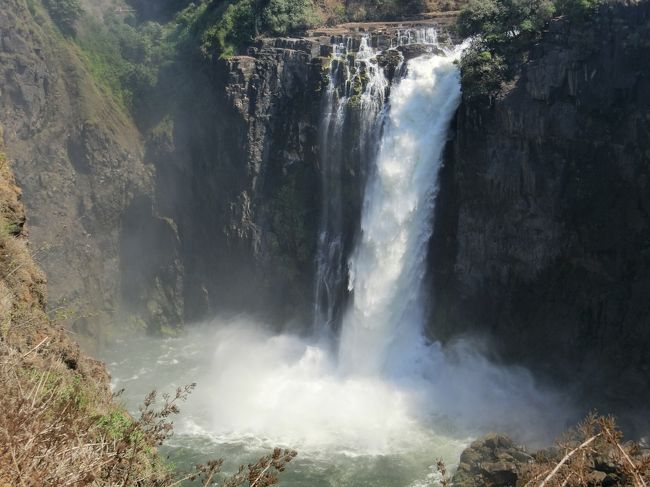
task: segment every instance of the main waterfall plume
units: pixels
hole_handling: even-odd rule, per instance
[[[456,54],[438,56],[424,55],[409,62],[406,76],[392,89],[389,113],[377,158],[368,181],[361,223],[361,239],[352,259],[350,289],[354,291],[352,306],[344,320],[340,345],[340,358],[343,369],[352,372],[378,373],[394,353],[400,363],[420,347],[424,307],[420,301],[427,246],[431,233],[437,179],[449,124],[460,99],[459,74],[454,62]]]

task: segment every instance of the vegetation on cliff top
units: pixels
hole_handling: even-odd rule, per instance
[[[199,48],[203,55],[209,58],[217,57],[229,58],[251,44],[259,35],[274,36],[282,36],[302,33],[307,29],[320,25],[329,25],[349,21],[393,19],[426,10],[427,6],[425,0],[359,0],[342,2],[338,0],[320,1],[306,0],[207,0],[196,4],[191,3],[174,15],[172,22],[176,24],[182,34],[177,38],[188,40]],[[134,5],[139,5],[142,13],[148,11],[141,1],[134,0]]]
[[[62,32],[69,35],[74,35],[76,28],[76,24],[83,12],[80,0],[44,0],[45,5],[50,15]]]
[[[457,22],[459,34],[464,37],[474,37],[471,45],[462,58],[460,66],[464,93],[470,96],[495,94],[504,81],[512,78],[517,66],[524,58],[524,53],[540,38],[545,27],[553,17],[564,16],[576,23],[588,21],[604,0],[472,0],[461,12]]]
[[[106,8],[98,19],[83,11],[80,0],[42,0],[50,16],[60,30],[78,44],[95,79],[110,91],[114,98],[135,114],[144,112],[151,102],[161,77],[171,78],[182,70],[181,64],[194,61],[198,64],[215,59],[227,59],[242,52],[259,36],[297,35],[312,27],[350,21],[398,18],[426,10],[428,6],[426,0],[354,0],[343,2],[339,0],[203,0],[199,1],[169,0],[154,2],[147,0],[126,0],[136,10]],[[454,7],[457,0],[449,0],[450,8]]]

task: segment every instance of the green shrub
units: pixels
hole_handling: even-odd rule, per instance
[[[462,58],[460,63],[461,77],[461,81],[465,94],[470,96],[491,95],[498,92],[505,77],[506,71],[506,65],[504,59],[499,55],[484,49],[480,43],[474,43],[466,52]]]
[[[458,23],[459,33],[466,37],[480,35],[483,41],[490,47],[495,47],[500,44],[513,43],[520,41],[529,41],[540,33],[544,26],[551,18],[555,11],[555,6],[552,0],[472,0],[460,13]]]
[[[575,22],[579,22],[587,20],[591,17],[596,10],[603,2],[602,0],[556,0],[555,2],[558,13],[566,16],[571,20]]]
[[[261,34],[272,35],[285,35],[300,31],[317,24],[321,20],[312,0],[233,0],[225,4],[214,1],[205,3],[198,7],[190,7],[179,14],[176,19],[180,37],[192,43],[197,37],[200,50],[205,57],[211,58],[215,56],[226,59],[234,55],[242,47],[252,42],[255,37]]]
[[[513,67],[524,59],[524,52],[541,37],[543,30],[552,17],[557,14],[564,15],[574,22],[587,21],[604,0],[471,0],[461,12],[457,22],[458,31],[461,36],[468,37],[474,36],[471,47],[464,53],[460,65],[464,92],[469,95],[492,94],[498,90],[504,80],[508,79],[514,71]]]
[[[77,22],[83,13],[83,11],[80,0],[45,0],[45,5],[52,19],[62,32],[67,35],[74,35]]]
[[[132,426],[133,421],[126,412],[120,409],[114,409],[108,413],[97,418],[96,423],[97,427],[111,440],[114,440],[122,438],[127,430]]]
[[[115,16],[109,16],[101,23],[89,19],[84,23],[85,28],[80,30],[77,41],[86,57],[90,70],[99,83],[108,88],[114,96],[127,107],[133,109],[143,102],[157,84],[159,71],[173,60],[174,50],[166,40],[166,33],[160,25],[154,22],[147,22],[138,26],[133,26],[127,21]]]
[[[319,17],[316,12],[313,3],[309,0],[270,0],[262,13],[262,19],[264,30],[272,34],[279,35],[284,35],[291,32],[310,27],[319,22]]]
[[[207,57],[211,57],[215,52],[222,58],[229,58],[235,54],[238,46],[245,44],[251,41],[255,35],[257,19],[254,0],[241,0],[229,5],[222,14],[221,18],[212,25],[206,28],[201,38],[200,50]]]

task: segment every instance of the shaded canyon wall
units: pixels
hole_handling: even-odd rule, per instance
[[[647,2],[631,6],[618,5],[604,10],[595,22],[576,26],[563,19],[553,21],[543,39],[533,50],[514,81],[492,100],[464,98],[456,118],[455,134],[441,178],[441,191],[431,257],[434,286],[431,334],[447,339],[466,334],[489,337],[493,354],[510,362],[521,363],[565,384],[581,384],[580,393],[589,403],[606,411],[614,404],[618,410],[643,406],[647,398],[650,373],[650,242],[650,7]]]

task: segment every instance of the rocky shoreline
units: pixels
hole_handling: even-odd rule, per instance
[[[591,416],[576,429],[567,432],[562,440],[555,446],[531,452],[505,435],[493,433],[474,441],[461,455],[457,469],[449,482],[455,487],[521,487],[566,486],[587,487],[642,486],[650,473],[650,450],[632,442],[624,442],[612,419]]]

